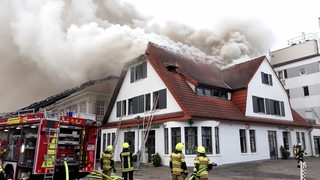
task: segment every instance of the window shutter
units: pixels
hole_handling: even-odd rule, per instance
[[[256,96],[252,96],[253,104],[253,111],[257,113],[259,111],[258,108],[258,98]]]
[[[266,105],[266,114],[271,114],[270,107],[270,99],[265,98],[267,99],[265,99]]]
[[[132,67],[130,69],[130,81],[131,83],[134,82],[135,78],[133,77],[135,76],[134,69],[136,68]]]
[[[138,113],[140,113],[144,112],[144,95],[140,95],[138,98]]]
[[[269,83],[272,87],[273,84],[272,79],[272,75],[271,74],[267,75],[269,76]]]
[[[121,115],[121,101],[118,101],[116,104],[116,109],[117,107],[116,113],[116,117],[120,117]]]
[[[281,116],[285,116],[285,112],[284,103],[285,102],[281,101]]]
[[[133,100],[133,114],[137,114],[138,112],[138,97],[134,97]]]
[[[146,78],[147,76],[147,61],[145,61],[144,63],[143,61],[142,68],[142,78]]]
[[[159,108],[161,109],[165,109],[167,106],[167,102],[166,89],[162,89],[164,90],[160,90],[159,93],[159,101],[158,99],[159,103]]]

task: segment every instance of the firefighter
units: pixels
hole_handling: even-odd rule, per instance
[[[205,152],[205,148],[202,146],[198,146],[197,151],[197,155],[194,159],[194,165],[193,174],[192,174],[194,178],[192,179],[201,180],[208,180],[208,171],[211,170],[212,170],[213,165],[217,165],[213,163],[212,163],[208,157],[206,156]]]
[[[133,180],[133,173],[134,167],[133,169],[133,164],[132,160],[133,160],[132,156],[132,152],[129,151],[129,145],[126,141],[124,144],[123,142],[123,149],[121,153],[120,152],[121,167],[122,173],[122,177],[126,180],[128,179],[128,175],[129,176],[129,180]]]
[[[181,143],[177,143],[175,147],[175,151],[170,155],[170,168],[172,176],[172,180],[183,180],[187,177],[188,173],[187,166],[186,167],[185,157],[182,151],[184,147],[185,146]]]
[[[301,163],[305,162],[304,161],[304,156],[303,158],[304,154],[304,151],[302,147],[302,145],[303,144],[299,143],[298,144],[296,147],[296,154],[297,164],[297,168],[300,168]]]
[[[112,169],[115,174],[116,170],[115,168],[113,155],[112,153],[113,147],[112,145],[108,145],[106,151],[102,154],[101,163],[101,169],[102,169],[104,174],[110,177],[111,175],[111,170],[112,172]],[[105,177],[103,177],[103,180],[107,180],[107,178]]]

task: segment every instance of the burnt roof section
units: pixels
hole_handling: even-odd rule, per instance
[[[34,103],[30,105],[20,109],[17,111],[21,111],[30,109],[34,109],[35,111],[39,111],[39,109],[40,109],[55,103],[56,102],[73,94],[79,91],[89,87],[95,84],[105,81],[120,78],[117,76],[112,75],[105,77],[94,80],[91,80],[84,83],[78,86],[64,91],[55,95],[49,97],[45,99]]]

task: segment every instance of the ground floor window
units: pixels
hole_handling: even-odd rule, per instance
[[[197,127],[186,127],[185,130],[185,153],[188,154],[196,154],[196,147],[198,146],[197,137]]]
[[[301,136],[303,148],[305,149],[306,148],[305,139],[305,133],[303,132],[301,132]]]
[[[250,148],[251,152],[256,152],[256,139],[255,130],[249,130],[250,140]]]
[[[201,128],[202,130],[202,146],[205,147],[206,151],[207,154],[211,154],[213,153],[212,150],[212,128],[210,127],[203,127]]]
[[[165,154],[169,154],[169,144],[168,140],[169,142],[168,128],[165,128],[164,131],[164,143],[165,147],[164,145],[165,150]]]
[[[135,151],[135,132],[125,132],[124,135],[124,141],[128,143],[129,143],[130,147],[130,152],[134,153]]]
[[[181,142],[181,131],[180,127],[176,127],[178,128],[172,128],[171,130],[171,134],[172,140],[171,138],[172,142],[172,151],[175,151],[175,147],[177,143]]]
[[[219,137],[219,127],[215,127],[215,148],[216,154],[220,154],[220,150]]]
[[[241,129],[239,130],[240,138],[240,143],[241,153],[247,153],[246,137],[246,133],[245,129]]]

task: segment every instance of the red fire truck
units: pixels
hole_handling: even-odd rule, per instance
[[[65,116],[56,116],[46,111],[40,112],[22,113],[18,112],[13,115],[0,117],[0,133],[1,153],[2,166],[5,171],[7,179],[65,179],[66,170],[65,163],[68,165],[69,179],[77,179],[85,176],[95,169],[95,158],[97,138],[97,129],[95,121],[85,118],[73,117],[70,112]]]

